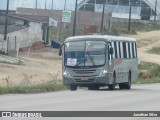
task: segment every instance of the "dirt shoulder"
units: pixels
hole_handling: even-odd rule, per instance
[[[56,79],[60,80],[62,79],[61,74],[61,58],[57,55],[57,51],[52,48],[44,48],[43,50],[31,52],[30,54],[26,53],[22,53],[21,52],[20,57],[23,58],[23,65],[14,65],[10,64],[0,63],[0,85],[4,86],[5,85],[9,84],[14,85],[23,84],[26,82],[30,84],[30,85],[37,84],[52,80],[56,78]]]

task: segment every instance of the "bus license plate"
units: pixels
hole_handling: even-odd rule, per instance
[[[86,77],[82,77],[84,78],[81,78],[81,80],[88,80],[90,79]]]

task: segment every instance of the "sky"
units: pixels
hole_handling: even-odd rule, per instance
[[[12,10],[16,10],[17,7],[33,8],[35,8],[36,4],[36,0],[9,0],[9,6],[10,4],[9,9]],[[44,9],[45,7],[45,1],[47,1],[47,5],[46,3],[47,9],[51,9],[52,1],[52,0],[37,0],[38,2],[38,8]],[[53,3],[53,9],[63,9],[64,7],[65,0],[53,0],[54,5]],[[66,9],[70,10],[74,10],[75,6],[75,1],[77,0],[66,0]],[[4,10],[6,9],[7,1],[8,0],[0,0],[0,9]],[[78,0],[78,2],[80,2],[83,0]]]
[[[10,4],[10,5],[9,9],[12,10],[16,10],[18,6],[19,7],[32,8],[35,8],[36,4],[36,0],[9,0]],[[37,0],[38,2],[38,8],[44,9],[45,7],[45,1],[47,1],[47,5],[46,3],[47,9],[51,9],[52,1],[52,0]],[[65,0],[53,0],[54,5],[53,3],[53,9],[64,9],[64,6]],[[75,4],[76,0],[66,0],[66,9],[70,10],[74,10],[75,8]],[[7,0],[0,0],[0,8],[1,10],[5,10],[7,5]],[[83,0],[78,0],[78,3],[82,1]],[[160,0],[157,1],[160,2]]]

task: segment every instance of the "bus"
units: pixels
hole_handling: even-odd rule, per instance
[[[97,90],[102,86],[108,86],[109,90],[114,90],[116,85],[119,85],[120,90],[121,89],[131,89],[131,82],[132,80],[136,80],[138,75],[138,69],[137,48],[136,39],[127,37],[122,37],[103,35],[88,35],[84,36],[80,36],[70,37],[65,40],[61,47],[59,51],[59,55],[63,55],[62,63],[62,67],[63,81],[64,85],[69,85],[71,91],[73,91],[77,90],[77,87],[88,87],[88,90]]]

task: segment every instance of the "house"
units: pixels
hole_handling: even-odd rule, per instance
[[[32,19],[22,16],[20,16],[16,14],[10,14],[12,15],[8,15],[8,25],[7,34],[8,32],[7,39],[7,50],[10,51],[16,50],[17,46],[18,47],[23,51],[24,47],[26,49],[30,47],[32,47],[32,45],[38,42],[43,42],[43,27],[45,23],[46,22],[43,22]],[[4,40],[5,22],[5,15],[4,13],[0,13],[0,51],[4,51]]]
[[[62,16],[63,10],[54,10],[40,9],[24,8],[17,8],[17,12],[18,14],[29,15],[46,16],[51,16],[51,17],[53,16],[58,22],[57,28],[59,31],[60,32],[61,27],[66,26],[68,26],[71,30],[73,29],[74,19],[74,11],[71,11],[71,22],[69,23],[63,23],[62,20]],[[101,23],[101,21],[102,13],[97,13],[99,12],[95,13],[90,11],[78,11],[77,14],[77,29],[83,29],[84,27],[88,27],[94,25],[98,27],[98,29],[100,29]],[[112,14],[110,13],[105,13],[104,20],[104,25],[109,28],[110,27],[110,23],[112,16]]]

